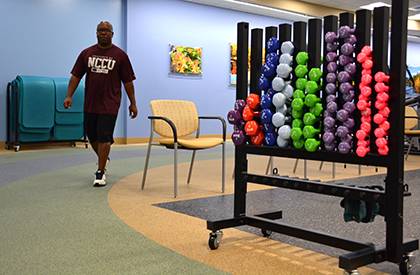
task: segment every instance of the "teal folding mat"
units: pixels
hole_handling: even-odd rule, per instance
[[[73,102],[71,108],[66,109],[63,105],[64,100],[66,96],[69,78],[52,78],[55,86],[55,124],[53,132],[53,140],[77,140],[81,139],[84,135],[83,104],[84,106],[84,85],[81,81],[73,96]]]
[[[50,133],[54,123],[55,88],[52,79],[47,77],[29,76],[17,76],[16,81],[17,82],[19,107],[18,113],[19,135],[19,141],[25,142],[44,141],[48,141],[50,138]]]

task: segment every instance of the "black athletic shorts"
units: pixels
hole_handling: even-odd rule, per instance
[[[106,143],[107,142],[114,143],[113,136],[117,115],[101,114],[88,113],[84,113],[84,118],[86,134],[90,142],[102,142]]]

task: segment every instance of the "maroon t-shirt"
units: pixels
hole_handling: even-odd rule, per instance
[[[82,78],[86,72],[85,91],[85,96],[84,111],[89,113],[106,114],[110,114],[117,115],[121,100],[121,82],[125,83],[133,81],[136,78],[131,64],[127,54],[121,49],[114,45],[107,49],[102,49],[96,44],[82,51],[78,57],[76,62],[71,72],[75,77]]]

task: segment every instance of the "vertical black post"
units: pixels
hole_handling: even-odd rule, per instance
[[[249,24],[245,22],[240,22],[242,23],[238,23],[237,30],[237,74],[236,95],[236,99],[246,99],[248,92],[247,93],[248,79],[248,54]]]
[[[248,56],[249,24],[245,22],[242,22],[237,24],[237,74],[236,97],[238,99],[246,99],[247,95],[248,81]],[[247,182],[241,173],[247,172],[247,162],[246,155],[241,147],[242,146],[235,146],[235,170],[234,203],[234,216],[237,217],[245,215]]]
[[[404,153],[404,120],[405,82],[406,62],[407,38],[408,0],[392,0],[392,7],[391,46],[391,56],[390,61],[391,65],[390,72],[390,95],[389,104],[391,111],[389,119],[391,126],[389,133],[389,165],[387,170],[386,185],[386,213],[385,217],[386,221],[386,248],[388,260],[397,263],[401,260],[402,253],[403,229],[403,207]]]
[[[295,56],[298,52],[302,51],[306,51],[307,50],[306,43],[306,28],[307,24],[308,23],[299,21],[300,22],[294,22],[293,27],[293,43],[295,47],[294,54]]]
[[[339,26],[350,26],[352,28],[354,25],[354,14],[349,12],[344,12],[346,13],[340,13],[339,16]]]
[[[372,12],[369,10],[363,10],[365,9],[356,11],[356,26],[355,33],[357,40],[355,51],[357,55],[365,45],[370,46],[371,42],[371,22]],[[362,67],[360,63],[356,62],[355,86],[354,88],[355,94],[354,103],[357,104],[360,93],[359,85],[360,83]],[[360,128],[361,122],[361,115],[359,111],[354,111],[353,116],[355,123],[354,129],[356,130]],[[355,141],[353,144],[353,151],[355,152],[357,148],[357,144]],[[371,139],[370,139],[371,144],[375,142]],[[373,98],[373,93],[370,97]]]
[[[321,46],[322,24],[322,20],[320,19],[315,18],[313,19],[309,19],[308,24],[308,53],[309,57],[308,62],[308,68],[315,68],[313,67],[319,68],[321,64]]]
[[[291,41],[291,34],[292,28],[290,24],[280,24],[279,27],[279,34],[278,39],[279,37],[280,46],[283,42],[287,41]]]
[[[389,25],[389,19],[390,11],[389,7],[379,7],[374,9],[373,14],[373,48],[372,46],[373,53],[373,57],[374,65],[372,69],[372,77],[379,71],[387,72],[388,56]],[[370,137],[371,143],[371,152],[376,153],[377,151],[377,147],[374,141],[376,138],[374,134],[374,131],[377,126],[376,124],[372,123],[372,128]],[[372,118],[378,112],[374,107],[376,100],[376,93],[372,93],[371,100]]]
[[[263,29],[251,29],[251,52],[250,85],[250,92],[261,96],[261,91],[258,87],[258,80],[260,76],[261,69],[262,63],[262,53]]]
[[[265,28],[265,43],[264,45],[266,49],[267,47],[267,43],[269,39],[269,38],[274,37],[278,38],[277,37],[277,27],[273,26],[270,26]]]

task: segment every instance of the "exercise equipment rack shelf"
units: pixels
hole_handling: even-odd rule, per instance
[[[351,275],[359,267],[373,263],[388,261],[399,264],[401,274],[408,274],[410,270],[410,260],[412,252],[418,249],[418,240],[411,239],[403,240],[403,198],[410,195],[404,184],[404,110],[407,37],[408,0],[392,0],[390,66],[390,91],[389,107],[391,111],[389,121],[391,125],[388,142],[390,150],[387,156],[370,153],[362,159],[353,153],[343,154],[321,150],[314,153],[288,148],[271,147],[250,145],[240,145],[235,147],[234,204],[234,218],[207,222],[207,229],[211,230],[209,244],[211,249],[218,248],[221,238],[221,229],[245,225],[260,228],[264,236],[270,236],[270,231],[350,251],[339,257],[339,267]],[[246,214],[247,182],[301,191],[375,202],[379,203],[381,209],[380,214],[385,217],[386,234],[385,245],[377,245],[344,238],[313,230],[289,225],[285,223],[272,221],[282,218],[284,212],[278,211],[251,216]],[[381,191],[335,183],[323,183],[316,181],[287,177],[249,174],[247,155],[260,155],[375,166],[386,167],[385,190]],[[321,19],[314,18],[304,22],[293,22],[293,41],[295,52],[306,51],[306,28],[308,23],[308,67],[321,67],[321,52],[322,24],[325,33],[332,31],[337,32],[338,25],[354,27],[354,14],[347,12],[336,16],[325,16],[323,24]],[[373,50],[375,63],[372,74],[378,71],[387,71],[390,7],[380,7],[373,10]],[[248,94],[248,56],[249,22],[240,22],[237,26],[237,74],[236,99],[245,99]],[[256,28],[251,30],[251,57],[250,92],[261,94],[257,84],[262,63],[262,46],[263,29]],[[354,31],[357,37],[356,54],[365,45],[370,45],[371,33],[372,11],[359,9],[356,13],[357,25]],[[280,43],[291,40],[292,24],[281,24],[278,26]],[[265,27],[265,43],[272,36],[277,36],[277,27]],[[356,80],[355,91],[355,105],[360,92]],[[355,79],[360,79],[361,67],[358,65]],[[356,130],[360,124],[360,117],[355,116]],[[376,152],[374,147],[370,152]]]

